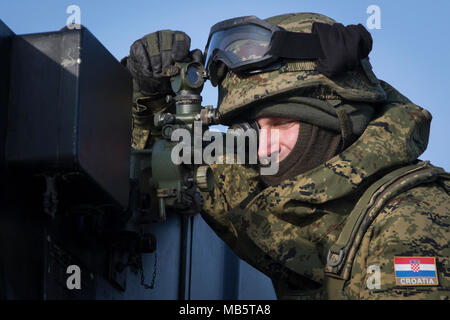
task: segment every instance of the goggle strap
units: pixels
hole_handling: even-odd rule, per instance
[[[269,55],[290,59],[319,59],[325,57],[319,38],[317,34],[304,33],[284,31],[275,31],[272,36],[271,41],[271,47],[268,53]]]

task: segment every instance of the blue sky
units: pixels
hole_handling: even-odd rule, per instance
[[[81,23],[89,29],[118,60],[127,55],[132,42],[148,33],[162,29],[184,30],[192,39],[192,48],[204,49],[210,27],[216,22],[229,18],[247,15],[254,15],[263,18],[285,13],[298,12],[318,12],[329,16],[345,25],[361,23],[365,25],[370,15],[366,11],[371,4],[380,7],[381,29],[371,29],[374,45],[370,57],[376,75],[391,84],[415,103],[429,110],[433,116],[430,139],[427,151],[419,158],[450,170],[449,131],[450,108],[446,94],[450,91],[450,49],[449,32],[450,1],[446,0],[423,1],[353,0],[340,1],[326,0],[256,0],[229,0],[225,1],[209,0],[174,1],[136,0],[121,1],[91,0],[45,0],[41,1],[25,0],[0,0],[0,18],[17,34],[32,33],[58,30],[64,26],[69,15],[66,10],[69,5],[78,5],[81,10]],[[216,90],[207,84],[203,93],[204,104],[216,104],[217,95]]]

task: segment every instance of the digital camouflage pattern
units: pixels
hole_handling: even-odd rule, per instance
[[[380,82],[387,96],[387,102],[379,107],[379,112],[357,141],[341,153],[323,164],[303,174],[262,190],[258,189],[258,171],[242,165],[211,164],[215,178],[215,187],[213,193],[202,193],[204,200],[203,218],[230,247],[240,257],[272,279],[279,298],[311,299],[325,299],[333,296],[325,289],[327,278],[325,268],[328,250],[337,240],[351,211],[365,190],[379,179],[395,169],[415,162],[427,147],[431,118],[430,112],[414,104],[385,82]],[[450,295],[450,249],[447,242],[450,237],[450,177],[444,174],[438,180],[423,183],[385,200],[365,233],[361,235],[360,244],[355,252],[350,274],[344,286],[344,293],[337,298],[346,299],[448,299]],[[436,257],[439,285],[434,287],[395,287],[393,256],[413,256]],[[368,268],[375,265],[381,269],[381,285],[379,289],[369,289],[367,282],[370,276]],[[425,167],[434,167],[425,163]]]
[[[333,91],[343,98],[354,101],[367,102],[383,102],[386,98],[385,93],[381,87],[379,81],[373,73],[368,59],[363,59],[360,67],[331,79],[317,72],[316,62],[312,60],[297,61],[288,63],[278,70],[246,76],[241,76],[229,71],[219,86],[218,107],[225,124],[238,113],[252,107],[255,102],[294,90],[312,87],[323,86]],[[281,26],[288,31],[310,33],[314,22],[319,22],[331,24],[336,23],[332,19],[323,15],[314,13],[298,13],[276,16],[265,20],[270,23]]]
[[[131,144],[132,148],[139,150],[146,148],[147,145],[152,145],[153,139],[152,139],[155,135],[159,135],[159,133],[154,126],[153,119],[154,114],[158,112],[163,112],[171,106],[165,102],[165,97],[155,99],[150,97],[143,96],[134,85],[132,113],[132,139]]]

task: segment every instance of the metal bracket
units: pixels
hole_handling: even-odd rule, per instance
[[[129,256],[128,252],[119,249],[119,248],[114,247],[110,249],[109,257],[108,279],[112,284],[122,292],[126,290],[126,268],[128,265]]]

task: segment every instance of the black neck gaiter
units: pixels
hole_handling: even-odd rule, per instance
[[[304,122],[300,122],[299,132],[296,144],[286,158],[279,163],[279,170],[277,174],[273,175],[260,175],[261,179],[266,185],[270,186],[278,184],[287,179],[294,177],[310,170],[325,162],[340,152],[341,135],[339,133],[321,128]]]

